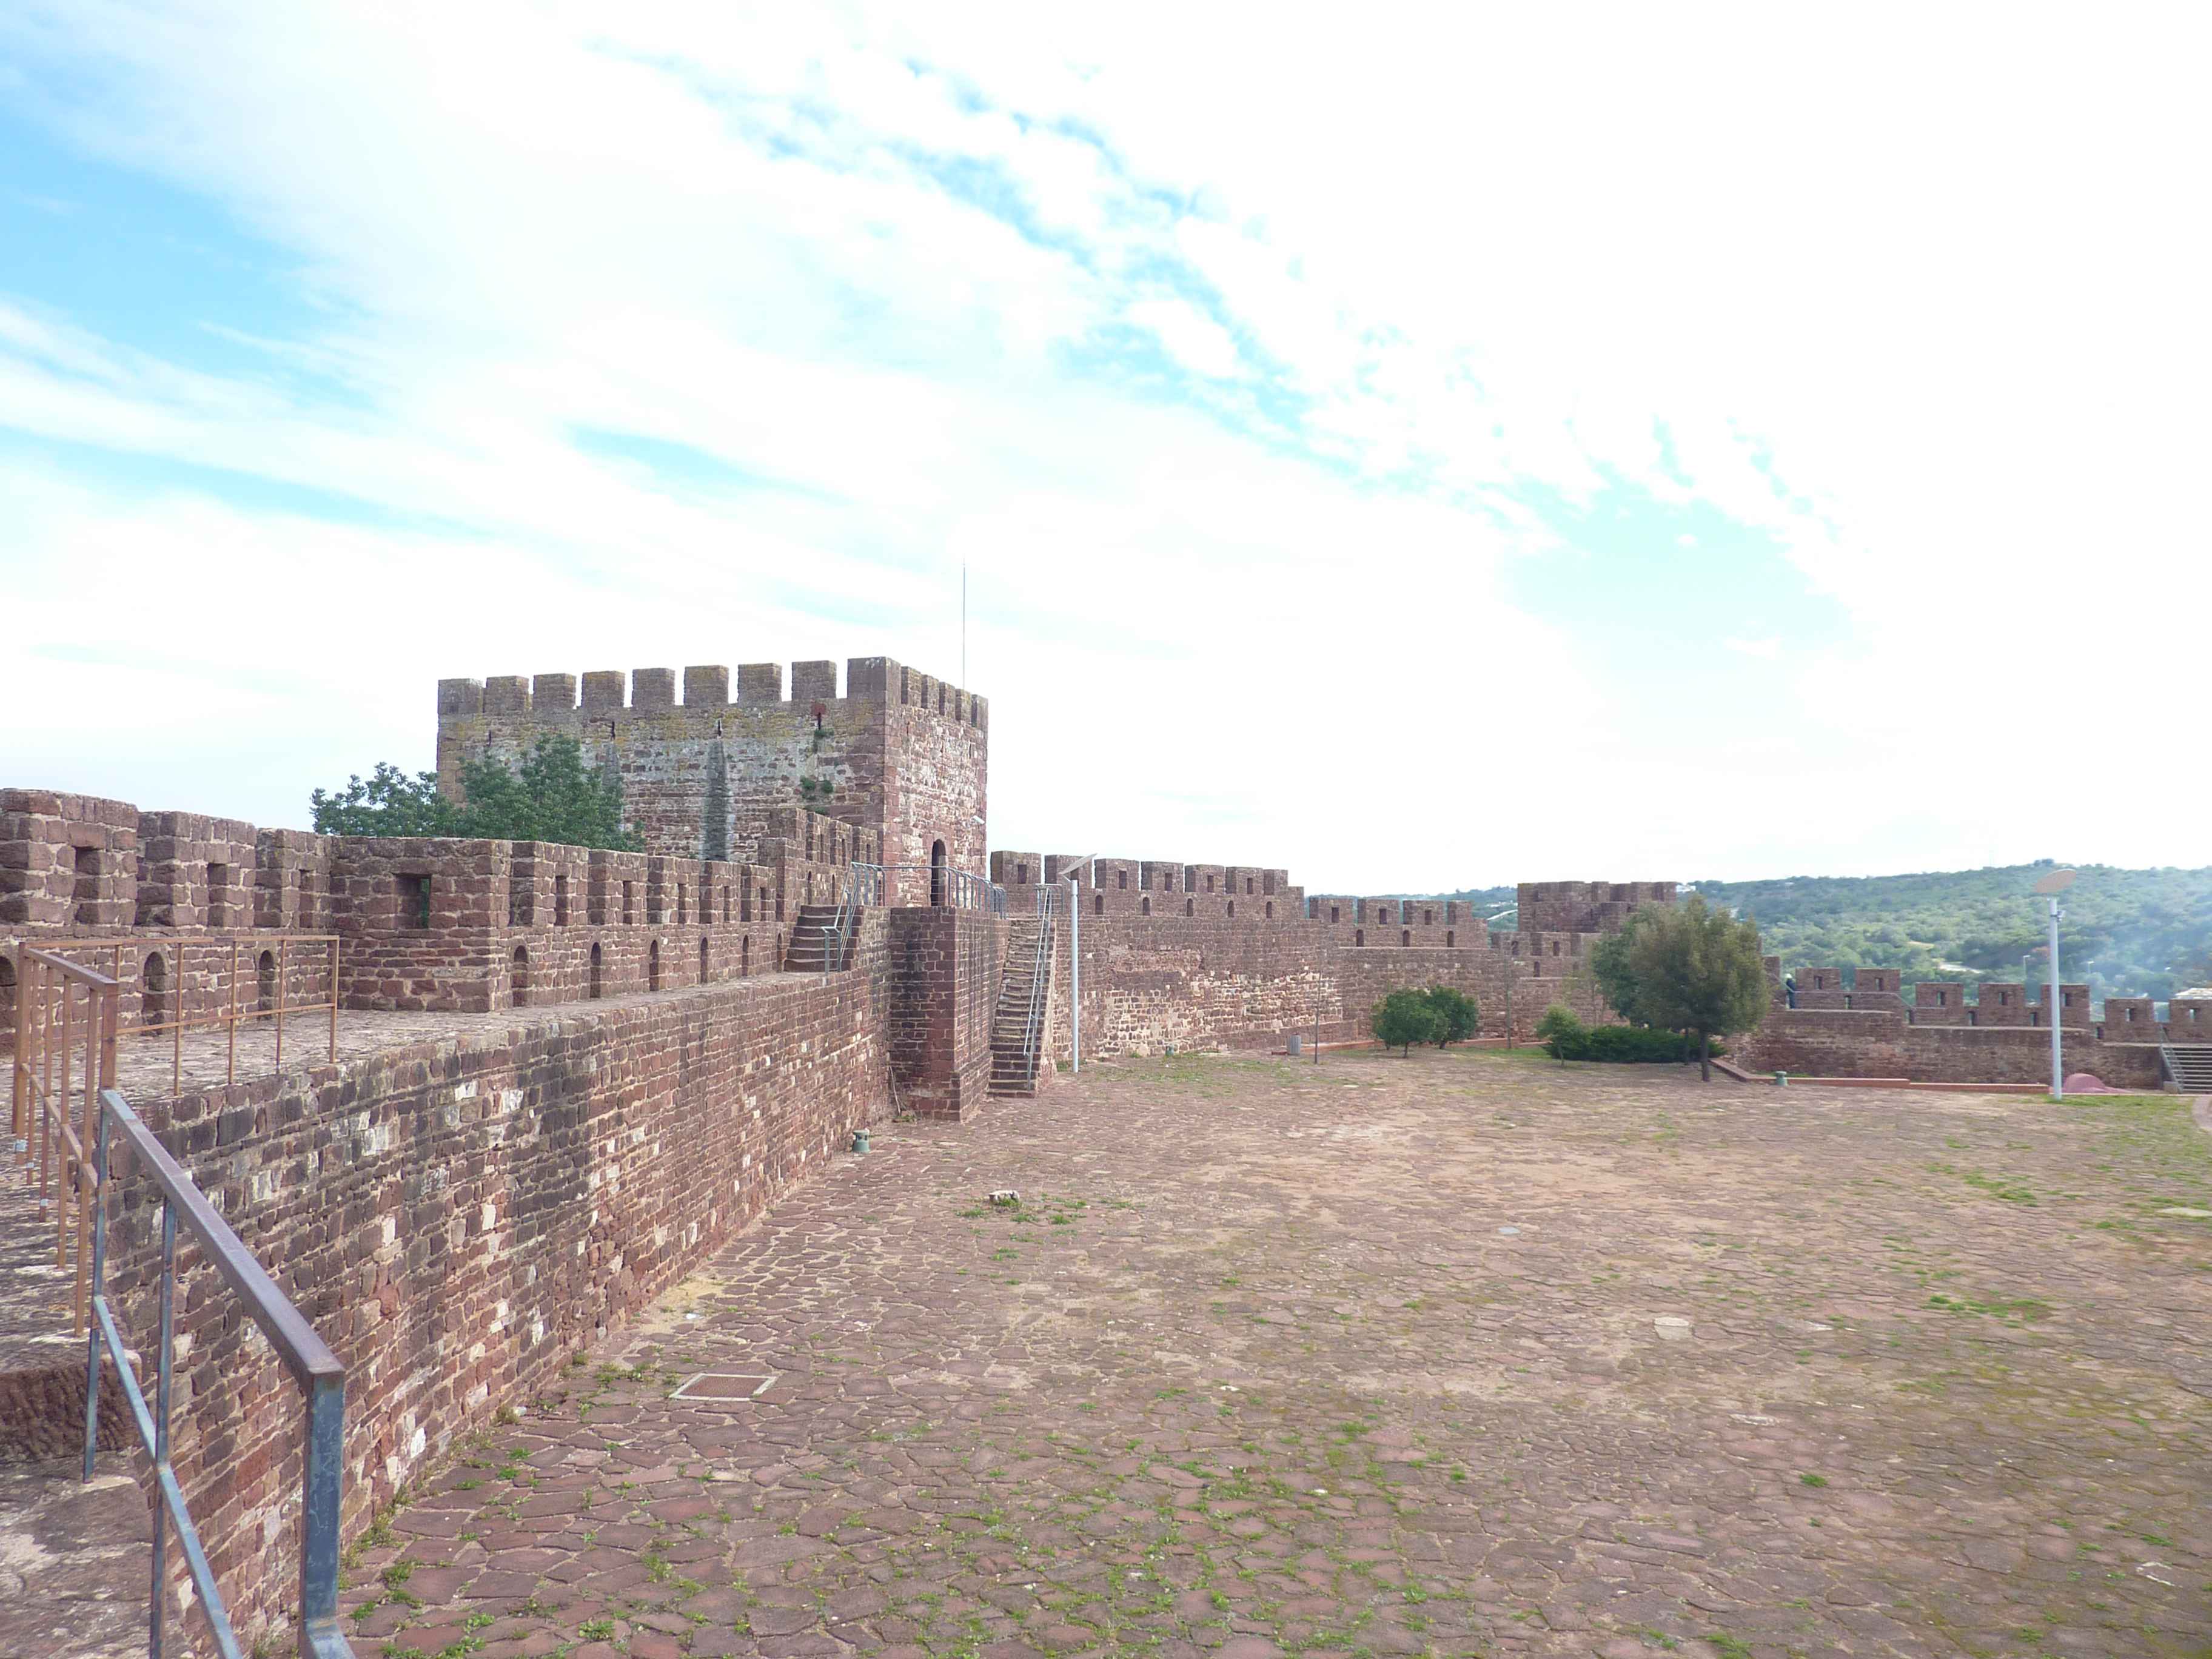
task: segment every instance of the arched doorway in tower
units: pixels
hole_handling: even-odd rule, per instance
[[[529,994],[529,963],[526,948],[518,945],[513,952],[511,969],[511,1005],[516,1008],[527,1006]]]
[[[931,891],[930,902],[933,907],[940,907],[947,903],[947,855],[945,843],[940,840],[933,842],[931,856]]]
[[[273,1012],[276,1006],[277,986],[276,961],[273,952],[264,951],[258,956],[257,964],[257,1008],[264,1012]]]

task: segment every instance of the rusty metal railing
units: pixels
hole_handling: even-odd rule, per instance
[[[189,1030],[223,1029],[226,1033],[226,1084],[236,1082],[238,1030],[265,1019],[274,1026],[276,1066],[283,1066],[286,1016],[326,1013],[326,1058],[335,1060],[340,946],[337,935],[155,936],[57,939],[42,947],[26,944],[19,952],[10,1098],[12,1151],[55,1227],[57,1269],[75,1268],[72,1333],[84,1334],[87,1318],[88,1147],[97,1092],[116,1085],[118,1037],[171,1036],[172,1094],[180,1091],[184,1033]],[[153,994],[173,1000],[174,1016],[123,1026],[120,1001],[127,982],[125,952],[162,952],[168,988]],[[302,947],[327,956],[328,995],[321,1000],[293,1000],[290,980]],[[212,952],[216,972],[197,1010],[189,966],[193,951]],[[242,951],[249,951],[258,985],[252,1006],[241,1004]],[[259,954],[272,953],[272,982],[264,1000],[258,981]],[[106,955],[106,971],[73,957]]]
[[[76,1267],[72,1333],[85,1334],[90,1246],[90,1205],[97,1187],[88,1156],[99,1091],[114,1084],[119,986],[116,979],[45,951],[27,946],[21,953],[11,1109],[14,1152],[36,1186],[42,1212],[50,1213],[54,1226],[57,1271]],[[73,1076],[81,1023],[82,1062]],[[71,1121],[74,1100],[82,1095],[82,1112]]]
[[[283,1065],[287,1015],[326,1014],[326,1060],[335,1061],[341,945],[337,934],[275,932],[242,934],[154,934],[52,940],[40,953],[54,957],[106,953],[108,978],[126,986],[126,954],[162,954],[169,988],[150,994],[172,1001],[176,1016],[149,1022],[142,1016],[148,989],[140,981],[142,1018],[125,1033],[135,1036],[172,1035],[172,1094],[180,1091],[183,1036],[187,1030],[222,1027],[227,1030],[226,1085],[236,1082],[238,1029],[267,1019],[274,1026],[276,1068]],[[321,1000],[294,1001],[289,997],[292,969],[309,958],[303,951],[326,957],[327,995]],[[216,1006],[192,1012],[189,965],[194,951],[213,953]],[[258,957],[273,951],[273,997],[263,1006],[258,981],[252,1006],[241,1005],[244,963],[252,963],[258,976]],[[20,1063],[24,1050],[20,1006],[16,1051]],[[205,973],[211,957],[204,953],[198,966]],[[27,990],[21,990],[20,1001],[28,1003]]]

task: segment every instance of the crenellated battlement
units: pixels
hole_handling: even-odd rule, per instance
[[[438,777],[442,791],[459,799],[467,763],[489,757],[514,764],[542,734],[562,733],[584,744],[587,763],[620,776],[627,826],[653,852],[678,856],[743,857],[757,836],[753,827],[764,810],[799,807],[820,811],[880,838],[888,862],[927,866],[941,854],[953,869],[980,875],[983,870],[988,713],[986,698],[885,657],[856,657],[839,666],[828,659],[764,665],[671,667],[442,679],[438,685]]]
[[[1602,881],[1525,882],[1517,885],[1518,927],[1528,931],[1599,933],[1617,932],[1639,907],[1648,904],[1673,904],[1677,900],[1677,884],[1669,880],[1618,883]]]
[[[556,726],[623,714],[653,714],[678,709],[696,713],[787,707],[810,712],[813,705],[863,701],[933,713],[962,725],[988,727],[988,699],[883,656],[848,659],[841,694],[837,663],[826,659],[791,663],[788,683],[782,663],[739,665],[732,697],[732,670],[720,665],[690,665],[678,672],[668,666],[520,676],[441,679],[436,689],[439,720],[524,719]]]
[[[2015,981],[1922,980],[1912,984],[1911,1002],[1905,1000],[1901,970],[1893,968],[1808,966],[1784,975],[1779,956],[1765,957],[1772,1003],[1782,1014],[1879,1013],[1898,1014],[1910,1026],[1989,1030],[2048,1030],[2054,1015],[2052,988]],[[2056,991],[2056,1018],[2062,1029],[2092,1034],[2101,1041],[2118,1042],[2198,1042],[2212,1038],[2212,999],[2175,998],[2162,1012],[2153,998],[2113,995],[2097,1004],[2087,982],[2061,982]]]

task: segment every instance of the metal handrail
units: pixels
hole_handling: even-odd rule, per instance
[[[354,1651],[338,1626],[337,1585],[343,1444],[343,1366],[115,1088],[101,1089],[95,1147],[96,1194],[92,1240],[92,1306],[96,1320],[88,1342],[84,1478],[94,1474],[102,1350],[112,1362],[146,1453],[152,1460],[161,1501],[154,1507],[149,1655],[162,1659],[167,1595],[167,1524],[173,1521],[198,1599],[222,1659],[244,1658],[170,1461],[176,1231],[179,1213],[210,1261],[283,1359],[306,1397],[308,1420],[301,1510],[300,1651],[304,1659],[354,1659]],[[118,1129],[162,1193],[157,1408],[150,1413],[129,1358],[105,1285],[110,1129]]]
[[[181,1041],[185,1030],[219,1026],[228,1027],[227,1085],[236,1082],[236,1043],[240,1024],[270,1019],[275,1026],[276,1064],[281,1071],[284,1045],[284,1021],[287,1014],[327,1014],[327,1060],[335,1062],[342,941],[338,934],[277,931],[158,934],[53,940],[47,953],[59,959],[64,952],[107,951],[110,977],[123,983],[123,952],[173,951],[177,1014],[173,1019],[139,1023],[131,1028],[131,1036],[147,1036],[166,1031],[173,1034],[172,1094],[181,1092]],[[229,945],[228,1005],[211,1012],[185,1012],[187,951],[194,945]],[[325,1000],[293,1003],[287,1000],[295,945],[328,947],[329,997]],[[240,1006],[240,946],[252,951],[275,948],[276,987],[273,1006]]]
[[[1043,1000],[1043,990],[1051,958],[1053,889],[1048,886],[1037,888],[1038,937],[1031,980],[1030,1005],[1025,1019],[1023,1049],[1025,1071],[1024,1083],[1033,1083],[1037,1072],[1039,1040]]]
[[[977,909],[1000,915],[1007,914],[1006,889],[983,877],[944,866],[876,864],[854,861],[853,870],[871,872],[876,898],[869,902],[882,903],[888,885],[886,877],[905,874],[927,876],[942,884],[947,908]]]
[[[864,880],[859,866],[848,866],[841,884],[840,896],[832,933],[835,942],[835,956],[824,963],[824,971],[842,970],[845,964],[848,943],[857,906],[860,902],[859,890]]]
[[[12,1148],[27,1176],[34,1161],[40,1206],[55,1211],[55,1268],[65,1271],[75,1259],[72,1334],[82,1334],[86,1328],[90,1219],[96,1194],[88,1154],[96,1109],[96,1091],[114,1083],[119,983],[109,976],[40,948],[26,947],[19,958],[29,973],[20,977],[11,1103]],[[78,988],[85,991],[81,1085],[72,1083]],[[81,1127],[70,1125],[70,1104],[80,1086],[84,1100]],[[61,1059],[58,1087],[54,1074],[56,1052]],[[38,1145],[35,1161],[30,1151],[34,1129]],[[59,1012],[59,1041],[53,1029]]]

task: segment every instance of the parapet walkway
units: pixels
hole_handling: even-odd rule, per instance
[[[404,1046],[471,1036],[494,1035],[530,1022],[640,1006],[745,983],[819,979],[819,975],[774,973],[604,999],[550,1002],[479,1014],[343,1010],[337,1016],[337,1058],[342,1063]],[[118,1084],[127,1098],[138,1104],[268,1077],[277,1072],[276,1034],[273,1024],[264,1020],[239,1029],[234,1064],[228,1036],[220,1027],[189,1032],[182,1039],[180,1066],[171,1036],[123,1036],[118,1048]],[[331,1063],[328,1016],[307,1015],[286,1023],[282,1068],[287,1073]],[[180,1073],[180,1085],[173,1091],[173,1073]]]

